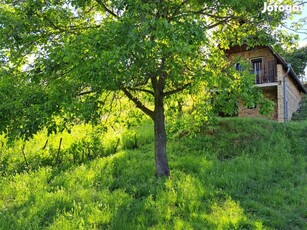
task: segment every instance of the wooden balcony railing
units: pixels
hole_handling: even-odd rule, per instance
[[[277,82],[277,74],[276,69],[277,65],[276,65],[275,61],[267,61],[269,62],[264,62],[261,66],[261,68],[255,69],[251,72],[255,74],[255,84],[263,84],[268,83]]]

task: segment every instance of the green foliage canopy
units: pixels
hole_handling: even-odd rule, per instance
[[[249,1],[229,0],[212,1],[194,0],[153,1],[149,0],[115,0],[111,1],[97,0],[47,0],[33,0],[19,1],[5,0],[0,5],[0,38],[1,68],[0,91],[1,131],[14,138],[18,137],[29,138],[40,129],[47,126],[49,133],[65,129],[68,123],[78,119],[88,122],[100,122],[102,108],[107,100],[107,91],[120,91],[134,102],[136,106],[153,119],[155,124],[156,140],[156,152],[163,151],[162,155],[166,155],[166,139],[164,123],[164,104],[169,96],[188,89],[190,93],[206,97],[211,95],[203,93],[204,89],[221,89],[221,95],[231,96],[232,100],[240,95],[243,100],[253,102],[260,99],[255,97],[256,89],[252,87],[253,83],[249,74],[237,74],[233,77],[234,72],[232,66],[223,55],[223,50],[234,44],[246,44],[250,46],[280,42],[281,34],[277,32],[278,24],[287,16],[282,12],[260,13],[264,1],[253,0]],[[196,107],[208,110],[209,104],[199,97],[201,104]],[[234,108],[232,103],[224,103],[228,112],[233,113]],[[205,114],[200,112],[200,121]],[[293,2],[285,0],[285,5]],[[220,103],[224,97],[219,97]]]
[[[292,67],[298,76],[304,76],[305,74],[305,70],[307,63],[307,46],[302,46],[304,47],[297,48],[289,52],[284,52],[283,56],[289,64],[290,62],[292,66]]]

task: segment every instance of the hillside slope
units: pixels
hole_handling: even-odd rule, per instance
[[[293,114],[292,119],[294,121],[296,121],[307,120],[307,95],[303,95],[302,100],[300,103],[300,107],[298,111]]]
[[[123,149],[113,155],[99,156],[93,159],[68,164],[64,161],[58,167],[45,160],[45,164],[27,171],[20,170],[21,164],[8,164],[10,157],[18,156],[2,147],[0,158],[2,177],[0,181],[0,229],[307,229],[307,122],[282,124],[263,120],[234,118],[220,120],[217,125],[205,129],[199,134],[190,136],[172,135],[168,143],[168,153],[171,170],[171,178],[155,178],[154,173],[153,148],[152,143],[138,141],[143,144],[137,148],[128,150]],[[29,167],[37,161],[44,160],[44,153],[28,160]],[[12,173],[4,173],[6,169]]]

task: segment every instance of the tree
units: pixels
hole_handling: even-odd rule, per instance
[[[307,63],[307,46],[302,46],[304,47],[297,48],[289,52],[284,52],[283,56],[288,63],[291,63],[292,67],[298,76],[301,77],[305,76],[305,70]]]
[[[166,152],[165,109],[165,100],[170,96],[186,90],[202,92],[205,87],[226,89],[227,95],[232,94],[233,98],[239,96],[249,100],[254,93],[251,78],[245,78],[237,73],[234,80],[231,66],[223,56],[223,51],[219,48],[226,48],[233,44],[248,43],[249,46],[266,43],[278,38],[278,32],[268,40],[266,35],[274,32],[285,15],[281,12],[270,13],[270,22],[267,14],[260,14],[260,10],[263,6],[262,2],[257,0],[247,1],[231,0],[212,1],[198,0],[175,0],[171,1],[159,0],[115,0],[111,1],[97,0],[56,0],[40,1],[36,0],[16,1],[9,0],[1,2],[0,27],[0,49],[4,59],[1,78],[1,107],[1,130],[13,137],[22,137],[26,139],[44,127],[50,132],[65,129],[68,122],[77,117],[87,122],[99,121],[101,108],[105,104],[108,91],[120,91],[154,121],[156,175],[170,175]],[[58,115],[63,119],[57,120]]]

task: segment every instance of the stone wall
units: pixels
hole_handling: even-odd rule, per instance
[[[240,117],[255,117],[268,118],[274,120],[278,120],[278,112],[277,93],[277,86],[270,86],[272,87],[267,87],[261,88],[262,92],[263,92],[264,96],[275,103],[273,112],[271,114],[267,115],[262,115],[259,113],[259,109],[260,109],[258,105],[257,104],[255,108],[248,108],[241,102],[239,102],[239,106],[238,115]]]
[[[261,58],[262,60],[262,65],[263,75],[266,76],[270,73],[268,73],[269,70],[268,63],[272,61],[275,63],[276,63],[276,58],[272,53],[267,47],[257,48],[255,48],[248,50],[239,49],[238,47],[236,48],[232,48],[231,50],[227,51],[229,60],[233,60],[237,57],[240,57],[244,59],[249,60]]]
[[[267,63],[273,61],[276,63],[276,68],[275,72],[276,76],[274,85],[260,87],[266,97],[275,103],[274,111],[269,116],[269,118],[282,122],[284,121],[285,110],[284,109],[284,93],[283,78],[285,75],[286,71],[281,64],[277,64],[277,59],[267,47],[257,47],[246,51],[246,47],[242,47],[236,46],[227,51],[228,56],[229,60],[233,60],[237,57],[241,57],[244,59],[250,60],[260,58],[262,58],[262,64],[263,74],[266,75],[268,70]],[[297,111],[300,102],[302,97],[302,93],[298,89],[293,80],[288,76],[286,78],[286,91],[287,105],[286,109],[288,116],[288,120],[291,120],[292,114]],[[250,109],[245,106],[240,101],[239,106],[238,116],[251,117],[265,117],[259,113],[259,105],[255,108]]]
[[[241,57],[245,59],[262,58],[266,59],[264,60],[266,61],[275,60],[275,57],[267,47],[263,47],[259,48],[258,47],[250,49],[251,50],[240,49],[240,47],[236,47],[238,48],[232,48],[229,50],[227,50],[228,56],[230,60],[232,60],[236,57]]]
[[[297,87],[293,81],[288,75],[286,78],[286,94],[287,108],[286,110],[288,114],[288,120],[291,120],[292,114],[298,110],[300,101],[302,97],[302,93],[297,89]],[[286,70],[281,66],[283,65],[278,64],[277,67],[277,76],[279,84],[278,87],[278,121],[283,122],[284,120],[284,116],[285,112],[284,107],[284,85],[283,78],[286,74]]]
[[[276,58],[275,57],[270,50],[266,47],[256,48],[248,50],[242,49],[239,47],[235,47],[228,52],[228,56],[229,60],[233,60],[237,57],[240,57],[244,59],[250,60],[260,58],[262,58],[262,64],[263,74],[267,76],[268,67],[266,66],[268,62],[272,61],[276,62]],[[260,114],[259,111],[259,105],[254,108],[248,108],[241,102],[239,102],[239,105],[238,116],[243,117],[258,117],[267,118],[275,120],[278,120],[278,111],[277,90],[277,86],[272,86],[268,87],[265,87],[261,88],[262,91],[265,97],[269,99],[275,103],[273,112],[270,114],[265,116]]]

